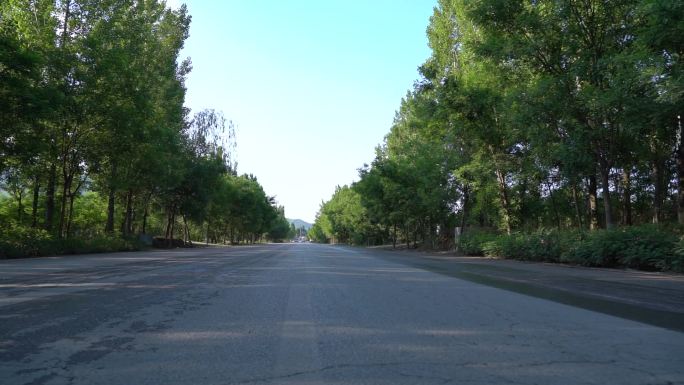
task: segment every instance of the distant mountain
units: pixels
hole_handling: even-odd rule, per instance
[[[313,225],[313,224],[306,222],[300,219],[291,219],[287,218],[287,221],[290,223],[295,225],[295,228],[299,229],[299,228],[303,227],[307,230],[309,230]]]

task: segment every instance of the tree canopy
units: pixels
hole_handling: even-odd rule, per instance
[[[241,242],[254,242],[269,233],[274,240],[286,237],[280,230],[284,209],[266,195],[254,176],[236,176],[234,125],[219,112],[209,109],[193,113],[184,107],[186,77],[192,68],[190,59],[178,56],[189,34],[191,18],[185,6],[173,10],[157,0],[7,0],[0,3],[0,178],[0,226],[3,230],[40,229],[46,237],[57,239],[129,236],[142,233],[169,238]]]
[[[328,202],[323,202],[313,234],[320,240],[359,243],[413,242],[435,247],[451,244],[456,230],[484,229],[509,234],[551,229],[584,231],[647,223],[684,222],[684,148],[681,140],[684,78],[681,69],[684,8],[679,2],[655,0],[597,1],[439,0],[426,31],[432,54],[419,69],[421,76],[401,102],[392,126],[371,164],[360,168],[360,180],[347,188],[356,194],[354,204],[338,190]],[[340,224],[353,218],[358,222],[352,229]]]

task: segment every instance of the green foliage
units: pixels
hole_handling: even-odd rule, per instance
[[[76,199],[74,204],[73,229],[73,233],[77,238],[88,239],[99,237],[104,235],[104,227],[106,219],[106,200],[98,193],[91,191],[87,191],[83,195]]]
[[[2,254],[8,256],[117,250],[138,247],[127,240],[139,233],[161,235],[165,238],[201,239],[237,242],[256,242],[269,230],[272,237],[281,238],[283,228],[274,200],[266,195],[254,177],[237,177],[234,158],[235,134],[233,125],[219,112],[209,109],[191,114],[184,106],[186,77],[191,69],[190,61],[179,56],[189,32],[190,17],[185,6],[170,10],[164,1],[0,0],[0,194],[0,228],[6,230],[2,239]]]
[[[457,247],[459,252],[467,255],[478,256],[483,256],[485,251],[484,249],[486,245],[497,238],[497,234],[489,231],[475,230],[470,230],[459,237]]]
[[[5,226],[0,228],[0,258],[12,258],[28,256],[35,256],[48,255],[52,254],[55,248],[53,237],[45,230],[29,228],[21,226]]]
[[[560,262],[562,253],[573,243],[580,241],[576,233],[562,232],[543,229],[531,234],[518,233],[510,235],[501,235],[483,245],[485,256],[493,257],[543,262]]]
[[[459,250],[468,255],[482,255],[490,257],[543,262],[558,262],[599,267],[618,267],[651,270],[662,270],[681,271],[684,266],[684,241],[681,237],[679,228],[673,228],[649,224],[608,230],[603,230],[581,234],[575,231],[562,231],[542,229],[532,233],[515,233],[511,235],[497,235],[491,232],[475,231],[461,235]]]
[[[561,257],[561,261],[580,264],[589,266],[624,267],[653,270],[660,269],[678,269],[681,262],[676,255],[676,246],[678,238],[675,234],[660,227],[652,225],[645,225],[594,232],[587,234],[586,238],[567,250]]]
[[[318,218],[317,220],[309,230],[308,232],[308,236],[313,242],[320,243],[327,243],[328,239],[320,224]]]
[[[321,207],[313,227],[308,234],[315,242],[325,242],[344,243],[360,245],[369,243],[375,227],[370,222],[366,208],[362,205],[360,196],[353,187],[345,186],[337,187],[335,193],[329,201],[322,203]]]
[[[285,216],[284,207],[279,207],[277,211],[277,217],[270,222],[269,227],[266,235],[268,239],[274,242],[281,242],[286,239],[294,236],[294,232],[291,227]]]
[[[453,247],[455,226],[466,229],[458,247],[468,253],[541,261],[563,261],[591,265],[682,270],[682,248],[668,231],[633,224],[684,220],[684,149],[678,141],[684,93],[682,1],[644,0],[577,2],[565,1],[439,0],[426,33],[432,54],[420,68],[421,77],[401,101],[394,120],[372,163],[361,168],[359,182],[339,188],[322,206],[310,235],[313,240],[358,244],[401,243],[431,247]],[[0,0],[0,223],[4,253],[35,255],[91,249],[127,248],[114,239],[144,233],[223,243],[259,242],[265,235],[274,241],[287,237],[283,211],[252,175],[237,176],[234,158],[234,128],[219,112],[209,109],[192,114],[184,107],[185,81],[192,64],[179,56],[188,35],[191,18],[185,6],[173,11],[162,1]],[[472,232],[472,228],[495,228],[511,236]],[[671,181],[677,181],[678,194],[671,194]],[[619,225],[623,228],[603,232],[595,230]],[[582,241],[574,235],[588,231]]]
[[[216,243],[238,243],[242,241],[253,242],[259,240],[265,233],[267,238],[273,241],[281,241],[289,237],[290,226],[285,217],[284,208],[276,204],[274,198],[267,196],[263,189],[254,176],[248,175],[236,176],[228,174],[223,175],[214,189],[207,208],[206,221],[208,238]]]
[[[675,246],[674,250],[674,254],[671,260],[667,261],[664,267],[671,269],[671,270],[684,273],[684,236],[682,236]]]
[[[464,0],[439,0],[426,31],[432,54],[420,68],[421,77],[402,100],[392,124],[372,163],[360,168],[360,180],[354,185],[367,219],[354,228],[342,226],[335,213],[335,195],[319,212],[320,229],[328,238],[351,239],[373,238],[429,247],[453,247],[455,227],[466,229],[457,246],[466,253],[538,261],[568,261],[589,265],[676,269],[682,264],[672,249],[672,237],[641,224],[684,221],[684,147],[677,140],[681,135],[681,108],[684,97],[682,62],[684,55],[681,2],[658,0],[630,0],[615,2]],[[475,228],[496,229],[508,235],[497,236],[471,230]],[[677,194],[670,194],[671,181],[677,181]],[[581,241],[578,235],[590,231]]]
[[[70,254],[97,253],[140,250],[145,247],[137,240],[103,236],[89,239],[57,239],[45,230],[13,226],[0,229],[0,259],[5,258],[35,257],[42,256]]]

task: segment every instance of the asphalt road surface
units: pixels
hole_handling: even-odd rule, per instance
[[[393,257],[392,252],[308,244],[287,244],[228,248],[214,248],[7,261],[0,261],[0,384],[395,384],[684,384],[684,333],[676,328],[662,328],[653,323],[643,323],[463,279],[405,262],[407,257]]]

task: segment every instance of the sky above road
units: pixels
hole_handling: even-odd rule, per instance
[[[349,184],[358,179],[357,169],[373,160],[376,147],[388,132],[401,99],[419,76],[417,69],[430,55],[425,32],[436,0],[311,0],[263,1],[241,0],[216,1],[197,0],[167,2],[174,8],[185,2],[192,17],[190,36],[180,56],[192,58],[193,70],[187,80],[186,106],[195,112],[207,108],[219,110],[236,124],[238,173],[254,173],[266,191],[285,207],[287,217],[313,221],[322,201],[329,199],[337,185]]]

